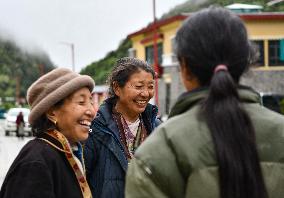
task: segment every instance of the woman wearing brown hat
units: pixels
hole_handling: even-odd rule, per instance
[[[58,68],[48,73],[40,78],[29,87],[27,94],[27,99],[32,111],[29,116],[29,123],[31,124],[33,133],[36,138],[27,143],[20,152],[10,168],[3,183],[0,194],[0,198],[31,197],[41,197],[55,198],[69,197],[67,198],[91,197],[90,190],[85,177],[85,170],[81,143],[79,142],[87,139],[90,125],[95,113],[92,103],[91,92],[94,86],[94,81],[89,76],[81,75],[64,68]]]

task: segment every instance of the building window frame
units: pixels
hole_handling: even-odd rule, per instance
[[[284,66],[284,60],[280,60],[280,41],[284,39],[277,39],[269,40],[268,38],[268,63],[269,67],[275,67]]]
[[[265,41],[261,39],[255,39],[257,40],[252,40],[250,41],[254,44],[253,45],[256,49],[256,58],[258,58],[254,61],[253,65],[258,67],[262,67],[265,66],[265,45],[264,43]]]
[[[153,44],[151,45],[149,45],[145,47],[145,58],[148,63],[152,65],[154,64],[154,48]],[[159,67],[162,63],[163,47],[163,44],[164,43],[160,42],[158,44],[157,42],[158,56],[158,61]]]

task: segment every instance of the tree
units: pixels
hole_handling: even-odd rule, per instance
[[[2,98],[9,97],[15,97],[16,101],[20,102],[20,98],[25,98],[27,88],[40,76],[40,73],[38,67],[39,64],[43,65],[45,71],[48,71],[54,68],[54,66],[47,55],[43,52],[38,52],[37,54],[33,54],[23,50],[17,46],[13,41],[0,39],[0,80],[1,84],[0,88],[1,96]]]
[[[98,61],[94,62],[82,69],[80,73],[83,74],[89,75],[95,80],[96,84],[105,84],[107,79],[108,74],[110,73],[117,59],[127,56],[128,56],[128,50],[131,46],[131,41],[127,38],[120,43],[120,44],[117,50],[109,52],[104,58]]]

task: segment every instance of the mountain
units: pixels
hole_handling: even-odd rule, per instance
[[[26,103],[23,101],[21,101],[21,98],[25,98],[28,87],[41,75],[49,71],[54,68],[54,64],[51,61],[49,57],[44,51],[38,50],[35,52],[28,52],[17,46],[17,44],[13,41],[1,38],[0,39],[0,106],[3,102],[6,105],[12,105],[16,101],[20,103]]]
[[[256,5],[260,5],[264,7],[263,11],[266,12],[271,12],[284,11],[284,3],[280,4],[276,4],[272,6],[268,6],[267,3],[271,0],[189,0],[175,7],[161,17],[162,19],[170,17],[178,14],[183,13],[193,12],[207,7],[211,5],[224,6],[226,6],[235,3],[251,4]]]
[[[90,75],[95,81],[97,85],[105,84],[107,79],[108,74],[110,73],[113,66],[118,58],[120,58],[124,57],[128,55],[128,49],[131,48],[131,41],[127,38],[123,40],[122,41],[117,49],[108,53],[103,59],[94,62],[82,69],[80,73],[83,74]]]

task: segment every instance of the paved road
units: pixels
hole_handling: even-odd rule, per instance
[[[0,119],[0,134],[4,134],[4,119]]]
[[[24,140],[18,139],[18,138],[14,136],[6,137],[4,131],[4,120],[0,119],[0,186],[2,186],[3,181],[8,170],[10,166],[19,152],[22,147],[27,143],[27,141],[31,140],[32,138],[28,137],[30,138],[25,137]]]

